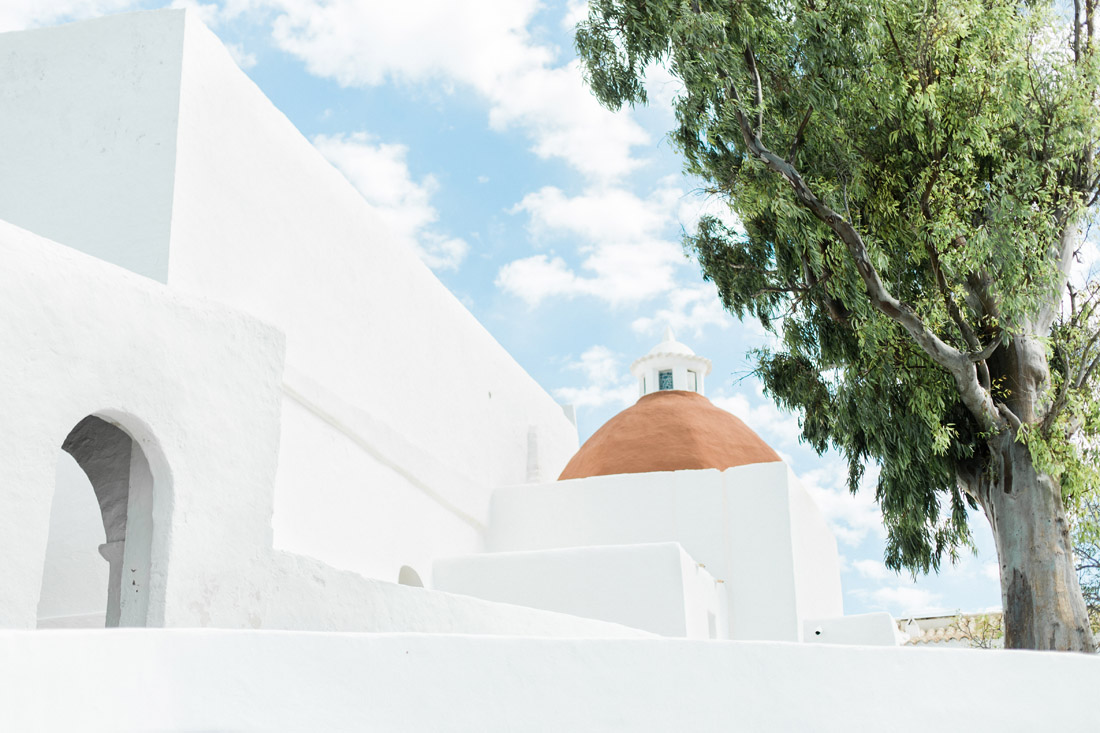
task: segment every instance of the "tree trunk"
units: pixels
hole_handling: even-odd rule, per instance
[[[986,479],[981,503],[992,527],[999,558],[1006,648],[1093,652],[1095,647],[1073,560],[1072,544],[1058,480],[1036,470],[1027,446],[1015,441],[1009,430],[994,439],[992,475]]]

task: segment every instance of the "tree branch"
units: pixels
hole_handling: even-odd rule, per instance
[[[892,27],[889,21],[885,21],[885,25],[892,43],[898,56],[899,61],[903,68],[908,68],[908,63],[899,45],[893,32]]]
[[[1079,351],[1079,367],[1075,375],[1070,356],[1062,344],[1055,344],[1056,353],[1060,356],[1064,365],[1063,380],[1053,401],[1042,421],[1043,434],[1049,433],[1057,419],[1068,403],[1070,392],[1086,387],[1100,364],[1100,353],[1095,352],[1100,336],[1100,328],[1094,328],[1087,342]],[[1071,314],[1069,325],[1076,328],[1089,325],[1100,301],[1095,290],[1079,310],[1077,304],[1077,292],[1071,285],[1067,285],[1070,300]]]
[[[995,403],[998,411],[1008,424],[1011,429],[1015,432],[1019,430],[1022,425],[1021,419],[1004,403],[999,401]]]
[[[986,361],[1000,344],[996,341],[983,348],[977,335],[963,316],[950,292],[939,261],[938,253],[931,242],[926,241],[926,248],[937,284],[949,314],[959,330],[969,350],[969,356],[978,366],[978,373],[983,389],[991,391],[991,379],[989,369]],[[931,220],[931,216],[926,200],[922,199],[922,209],[926,219]]]
[[[1000,342],[995,341],[978,351],[967,352],[967,356],[970,361],[981,366],[985,366],[986,360],[1001,346]],[[986,367],[986,379],[988,379],[988,370]],[[986,386],[987,390],[990,387]]]
[[[830,296],[822,286],[820,295],[821,303],[827,315],[835,322],[845,325],[849,323],[849,313],[845,306]],[[819,287],[832,276],[832,271],[826,271],[825,277],[818,279],[813,272],[807,257],[803,254],[801,259],[803,278],[809,285],[811,290]]]
[[[734,102],[734,114],[740,127],[747,150],[773,171],[787,180],[799,202],[835,233],[846,246],[858,273],[862,278],[868,297],[875,308],[901,325],[931,359],[953,375],[963,402],[985,430],[1001,430],[1005,425],[1005,417],[994,404],[990,393],[983,388],[978,379],[976,368],[969,355],[956,349],[943,341],[930,330],[911,307],[895,298],[886,288],[871,261],[863,238],[850,222],[819,199],[810,189],[795,167],[775,154],[763,144],[742,112],[737,92],[732,84],[728,84],[728,94]]]
[[[1069,212],[1063,210],[1056,213],[1057,217],[1064,221],[1056,243],[1051,246],[1050,253],[1062,278],[1059,292],[1068,279],[1074,260],[1074,254],[1078,247],[1081,231],[1077,222],[1068,220]],[[1043,334],[1048,333],[1060,310],[1060,298],[1050,298],[1033,316],[1030,324],[1035,333]]]
[[[806,113],[797,130],[790,149],[786,159],[789,163],[794,163],[795,157],[803,141],[803,135],[814,109],[813,105],[810,105]]]
[[[968,304],[974,311],[982,316],[991,318],[998,323],[1002,323],[1003,321],[999,306],[991,291],[992,279],[984,269],[967,275],[966,286],[970,296],[966,299]],[[956,241],[966,241],[961,237],[957,237]]]
[[[754,81],[754,103],[757,110],[756,130],[756,134],[762,134],[764,113],[762,85],[761,79],[758,71],[754,53],[750,46],[745,46],[744,53],[745,60]]]
[[[1080,0],[1074,0],[1074,28],[1073,39],[1074,61],[1076,65],[1080,62],[1080,43],[1081,13]]]
[[[1100,353],[1093,358],[1088,367],[1081,371],[1074,382],[1074,386],[1077,390],[1088,384],[1100,361]],[[1100,332],[1094,334],[1090,342],[1090,346],[1095,343],[1097,335],[1100,335]]]

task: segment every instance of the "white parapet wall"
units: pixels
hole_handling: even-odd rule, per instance
[[[581,638],[643,638],[653,636],[649,632],[609,622],[426,589],[367,579],[350,572],[335,570],[311,558],[277,551],[254,568],[242,581],[242,595],[250,616],[240,626],[268,629],[323,631],[392,632]]]
[[[220,301],[278,327],[285,335],[287,363],[275,513],[275,539],[282,547],[385,580],[396,580],[400,566],[410,565],[427,579],[433,558],[482,550],[492,487],[555,477],[577,448],[576,428],[559,407],[419,260],[412,243],[391,236],[381,218],[237,66],[216,37],[190,11],[167,10],[107,17],[60,27],[0,35],[0,106],[0,218],[187,292]]]
[[[723,581],[728,597],[729,638],[799,641],[803,634],[802,619],[843,615],[836,543],[816,506],[784,462],[773,462],[726,469],[601,476],[529,486],[511,487],[495,491],[488,547],[491,552],[554,549],[589,546],[677,542],[717,580]]]
[[[880,645],[889,646],[901,644],[903,637],[898,630],[896,621],[886,611],[827,618],[805,618],[803,640],[810,643],[862,645]]]
[[[435,589],[486,599],[617,623],[665,636],[699,639],[728,638],[725,589],[676,542],[640,545],[617,545],[536,551],[493,553],[438,560],[433,573]]]
[[[701,642],[685,640],[559,640],[462,636],[287,633],[232,631],[82,631],[0,632],[0,731],[237,731],[294,732],[391,731],[405,733],[539,733],[802,732],[1055,731],[1095,731],[1100,720],[1092,702],[1100,685],[1100,662],[1085,655],[1025,652],[987,652],[746,642]]]

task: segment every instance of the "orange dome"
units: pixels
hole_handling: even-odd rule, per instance
[[[635,404],[614,416],[588,439],[563,470],[558,480],[605,475],[713,468],[720,469],[749,464],[779,461],[781,457],[740,419],[712,404],[706,397],[691,391],[667,390],[644,395]]]

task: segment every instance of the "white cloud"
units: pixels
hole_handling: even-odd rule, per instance
[[[673,111],[673,102],[684,90],[683,82],[672,74],[664,64],[653,64],[645,70],[645,82],[649,104],[655,108],[667,111],[671,115]]]
[[[850,565],[864,578],[872,580],[881,581],[895,580],[899,577],[897,573],[887,568],[884,563],[875,560],[867,559],[853,561]]]
[[[246,70],[252,68],[256,65],[257,61],[255,54],[245,51],[241,44],[230,43],[225,45],[232,57],[241,69]]]
[[[501,268],[495,282],[498,287],[523,299],[531,305],[537,304],[547,297],[566,294],[572,295],[591,291],[582,280],[573,273],[563,259],[556,257],[551,258],[546,255],[535,255],[506,264]]]
[[[579,361],[570,364],[568,368],[582,372],[590,382],[601,384],[611,384],[621,381],[624,375],[619,356],[603,345],[596,345],[591,347],[582,354]]]
[[[634,245],[622,244],[607,244],[588,254],[582,263],[582,274],[573,271],[560,256],[535,255],[508,263],[501,268],[495,282],[503,290],[521,298],[533,306],[549,297],[586,295],[598,297],[614,305],[637,302],[664,292],[672,286],[674,258],[659,241]]]
[[[345,86],[378,85],[389,79],[414,82],[452,79],[481,88],[490,87],[504,70],[544,65],[551,61],[551,51],[533,44],[526,27],[538,9],[538,0],[485,0],[475,3],[457,3],[446,0],[423,0],[417,3],[382,3],[353,0],[266,0],[262,4],[276,10],[274,33],[277,43],[304,60],[313,74],[333,78]]]
[[[941,594],[917,586],[911,583],[905,583],[880,588],[869,593],[870,600],[879,607],[889,612],[896,618],[905,618],[914,616],[946,614],[951,611],[942,604]]]
[[[201,21],[211,28],[215,28],[227,22],[234,20],[246,12],[260,8],[266,0],[222,0],[206,2],[199,0],[172,0],[171,7],[178,8],[185,8],[197,14]]]
[[[426,264],[435,269],[457,269],[470,248],[464,240],[446,236],[429,228],[438,218],[438,213],[430,201],[439,186],[435,178],[429,175],[418,181],[413,179],[406,161],[407,149],[404,145],[375,142],[368,134],[360,132],[348,135],[318,136],[312,140],[318,150],[336,166],[360,192],[395,238],[416,248]]]
[[[220,23],[222,10],[220,7],[211,3],[202,3],[197,0],[172,0],[171,7],[187,9],[191,13],[195,15],[206,25],[212,28],[216,26]],[[229,48],[231,54],[234,54],[233,48]]]
[[[679,287],[667,293],[668,307],[659,309],[650,316],[643,316],[635,319],[631,324],[632,330],[644,334],[657,334],[664,326],[669,326],[679,333],[692,332],[697,337],[701,337],[705,328],[711,326],[723,329],[727,328],[735,322],[733,318],[724,308],[712,284],[708,283]]]
[[[671,217],[683,192],[669,181],[661,181],[648,198],[642,198],[622,188],[594,188],[576,196],[569,196],[556,187],[548,186],[527,195],[513,208],[513,213],[526,212],[530,218],[530,228],[534,234],[562,233],[591,242],[610,241],[632,242],[653,239],[665,232],[674,221]]]
[[[272,30],[277,45],[303,60],[312,74],[333,79],[345,86],[371,86],[393,80],[410,83],[435,82],[471,90],[489,103],[489,125],[495,130],[520,129],[533,141],[532,149],[540,158],[559,157],[584,174],[595,179],[613,179],[636,169],[641,163],[632,156],[632,147],[650,142],[649,135],[626,113],[611,113],[600,106],[584,86],[578,62],[555,66],[555,50],[535,42],[527,28],[540,6],[537,0],[485,0],[475,3],[457,3],[450,0],[423,0],[414,4],[363,2],[359,0],[264,0],[264,4],[277,11]]]
[[[549,297],[593,296],[613,305],[633,304],[664,295],[668,302],[662,307],[647,310],[632,322],[632,328],[639,333],[656,333],[666,325],[699,336],[709,327],[728,328],[735,320],[724,311],[713,285],[701,283],[693,276],[691,284],[681,284],[676,276],[688,262],[679,239],[683,231],[693,231],[700,215],[711,212],[734,226],[740,226],[721,200],[683,191],[679,176],[659,178],[645,197],[617,186],[596,185],[573,197],[550,185],[526,195],[511,211],[528,214],[528,229],[537,243],[565,243],[579,255],[579,266],[560,254],[537,254],[508,263],[500,271],[496,285],[534,306]]]
[[[587,18],[588,14],[588,0],[568,0],[566,10],[561,22],[562,29],[572,32],[578,24]]]
[[[138,4],[136,0],[4,0],[0,5],[0,32],[54,24],[59,22],[83,19],[133,8]]]
[[[574,61],[562,67],[537,67],[504,77],[489,96],[491,100],[490,126],[499,132],[517,126],[533,138],[532,151],[541,158],[561,158],[589,178],[608,181],[617,179],[641,166],[643,162],[630,154],[633,147],[650,143],[649,135],[626,112],[612,113],[600,106],[584,85],[579,62]]]
[[[421,233],[418,242],[418,249],[421,259],[431,268],[435,270],[457,270],[469,251],[469,245],[463,238],[449,237],[428,231]]]
[[[681,193],[675,186],[661,184],[645,199],[621,188],[599,188],[571,197],[554,187],[545,187],[524,197],[512,211],[529,215],[529,229],[536,240],[560,239],[574,246],[582,257],[579,272],[572,269],[563,258],[539,254],[508,263],[499,272],[496,285],[534,306],[546,297],[592,295],[614,305],[641,301],[674,289],[676,268],[685,261],[680,245],[666,237]]]
[[[880,511],[874,499],[874,488],[878,473],[877,468],[868,468],[863,478],[859,492],[854,495],[847,490],[847,468],[841,461],[834,461],[800,475],[801,482],[822,513],[839,541],[844,544],[855,547],[860,545],[869,536],[882,540],[885,535]]]
[[[729,395],[719,392],[712,397],[712,402],[717,406],[736,415],[768,441],[791,447],[798,445],[801,433],[797,414],[780,410],[770,398],[766,397],[760,384],[755,383],[755,399],[751,401],[745,393],[739,392]]]
[[[699,191],[695,191],[690,194],[680,197],[677,218],[684,230],[690,234],[695,234],[699,220],[704,216],[711,216],[717,219],[727,227],[738,232],[745,232],[740,220],[729,206],[726,200],[716,195]]]
[[[578,360],[568,364],[566,368],[583,374],[587,384],[581,387],[564,387],[554,390],[554,395],[565,404],[571,404],[577,407],[597,407],[607,405],[627,406],[637,398],[637,386],[624,366],[620,356],[604,346],[596,345],[585,351]]]

